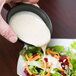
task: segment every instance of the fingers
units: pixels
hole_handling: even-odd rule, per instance
[[[6,2],[11,2],[9,1],[17,2],[21,2],[31,4],[33,4],[38,7],[40,6],[37,4],[39,0],[6,0]]]
[[[0,14],[2,9],[2,8],[4,4],[6,1],[7,0],[0,0]]]
[[[32,4],[34,5],[38,7],[40,6],[37,4]],[[30,2],[22,2],[24,3],[31,4]]]
[[[13,30],[11,28],[3,19],[1,15],[0,16],[0,35],[1,35],[7,39],[9,41],[13,43],[15,43],[17,41],[17,37]]]
[[[39,0],[21,0],[24,2],[29,2],[34,4],[38,3]]]
[[[6,3],[13,1],[11,0],[6,0]]]
[[[32,3],[36,3],[40,0],[6,0],[6,2],[11,2],[9,1],[18,2],[28,2]]]
[[[37,4],[32,4],[34,5],[38,7],[40,6]]]
[[[0,0],[0,35],[1,35],[11,42],[13,43],[17,41],[17,37],[13,30],[11,28],[3,19],[1,15],[1,11],[3,6],[6,1],[7,0]]]

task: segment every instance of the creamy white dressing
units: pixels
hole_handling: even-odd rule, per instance
[[[22,12],[17,13],[13,16],[12,17],[10,20],[9,25],[10,23],[10,25],[13,29],[19,38],[25,42],[33,45],[38,46],[43,48],[43,47],[47,46],[48,42],[50,41],[51,35],[49,30],[45,23],[37,14],[30,12],[26,11],[22,11]],[[44,45],[46,46],[43,46]]]
[[[58,59],[55,59],[57,58],[50,56],[52,55],[44,55],[42,59],[47,58],[48,60],[48,65],[51,65],[51,69],[50,67],[51,71],[51,73],[55,73],[56,72],[52,70],[55,68],[57,68],[62,69],[61,64]],[[52,65],[51,64],[52,62]]]
[[[41,47],[43,51],[44,55],[46,55],[46,48],[48,44],[48,43],[42,46]]]

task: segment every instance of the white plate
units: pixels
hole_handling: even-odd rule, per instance
[[[66,47],[70,47],[70,43],[71,45],[75,40],[76,42],[76,39],[52,39],[48,45],[49,46],[54,46],[58,45]],[[21,56],[19,56],[17,67],[17,74],[20,76],[26,76],[24,72],[25,67],[25,63]],[[76,52],[76,51],[75,50],[75,52]]]

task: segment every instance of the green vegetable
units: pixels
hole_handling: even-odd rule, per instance
[[[50,70],[50,68],[46,68],[46,72],[49,72]]]
[[[36,67],[31,65],[30,67],[29,65],[29,69],[33,74],[37,75],[38,73],[37,69],[36,68]]]
[[[69,76],[71,75],[71,69],[68,65],[66,72],[66,75]]]
[[[68,56],[71,56],[72,51],[71,51],[69,47],[65,52],[66,54],[64,55]]]
[[[37,51],[40,56],[42,57],[44,55],[40,50],[40,49]]]
[[[41,75],[42,76],[44,71],[43,69],[36,66],[31,65],[30,64],[29,69],[34,75]],[[46,75],[50,69],[47,68],[45,74]]]
[[[20,55],[23,56],[24,61],[26,61],[25,54],[26,52],[29,58],[33,56],[33,54],[37,54],[37,52],[40,56],[41,58],[43,55],[42,51],[41,53],[41,48],[40,47],[36,47],[31,45],[25,45],[27,46],[20,51]]]
[[[58,72],[54,72],[56,73],[52,74],[52,76],[64,76]]]
[[[50,47],[50,46],[46,48],[50,50],[54,49],[56,53],[57,52],[60,53],[61,56],[66,54],[65,51],[65,50],[64,46],[56,46]]]
[[[26,61],[28,60],[24,57],[26,56],[22,56],[23,60]]]
[[[76,53],[72,53],[70,57],[70,61],[72,64],[74,69],[76,69]]]
[[[57,72],[59,70],[56,68],[54,68],[53,71]]]
[[[19,54],[23,56],[24,56],[26,52],[25,48],[21,50]]]
[[[65,49],[64,46],[55,46],[53,47],[48,47],[46,48],[51,50],[54,49],[56,50],[56,52],[60,53],[58,52],[62,53]]]
[[[72,76],[76,76],[76,71],[73,75],[72,73]]]
[[[44,70],[40,70],[39,75],[43,75]]]
[[[34,66],[30,65],[32,66],[29,66],[29,70],[35,75],[43,75],[44,70],[38,67]]]
[[[44,70],[42,69],[41,68],[39,75],[43,76],[43,74]],[[51,70],[48,68],[46,68],[45,75]]]
[[[68,48],[67,52],[64,47],[65,46],[56,46],[52,47],[48,47],[46,48],[51,50],[53,49],[57,50],[55,52],[61,53],[60,54],[62,57],[64,55],[69,56],[71,52],[72,51]]]
[[[76,69],[74,69],[70,72],[72,72],[72,76],[76,76]]]
[[[38,50],[42,50],[41,49],[40,47],[36,47],[32,45],[26,45],[26,46],[20,53],[20,55],[24,55],[26,53],[37,53]]]
[[[41,68],[41,66],[44,64],[42,62],[36,61],[32,61],[27,63],[30,65],[35,66]]]
[[[29,58],[32,57],[32,53],[29,53],[28,56]]]
[[[76,69],[76,59],[72,59],[71,57],[71,62],[72,64],[74,69]]]
[[[71,53],[70,60],[72,64],[74,69],[76,69],[76,53],[73,53],[71,50]],[[73,44],[71,44],[71,48],[75,49],[76,51],[76,42],[73,42]]]
[[[38,50],[42,50],[41,49],[40,47],[36,47],[31,45],[26,45],[25,49],[26,47],[26,52],[29,53],[37,53]]]
[[[20,55],[25,55],[26,52],[30,58],[32,55],[33,54],[39,53],[41,57],[43,54],[41,51],[41,48],[40,47],[36,47],[31,45],[26,45],[26,46],[20,53]]]
[[[76,50],[76,42],[73,42],[73,44],[71,44],[71,47]]]

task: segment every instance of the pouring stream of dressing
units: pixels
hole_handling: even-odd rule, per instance
[[[45,53],[46,47],[50,40],[51,36],[50,31],[45,23],[42,19],[41,17],[40,17],[36,14],[32,12],[24,11],[20,12],[19,12],[12,16],[9,22],[10,25],[13,29],[19,38],[23,41],[27,43],[31,44],[35,46],[40,47],[43,49],[44,55]]]
[[[46,55],[46,48],[48,44],[48,43],[42,46],[41,47],[43,51],[44,55]]]

